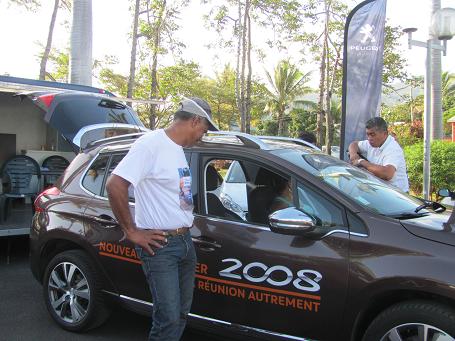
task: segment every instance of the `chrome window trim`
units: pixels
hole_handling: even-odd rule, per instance
[[[264,231],[268,231],[272,232],[270,228],[259,226],[246,222],[240,222],[221,218],[217,218],[198,214],[194,214],[195,217],[207,219],[207,220],[215,222],[226,222],[235,223],[239,225]],[[361,237],[368,237],[368,234],[364,234],[355,232],[350,232],[346,230],[338,229],[329,232],[322,236],[321,239],[325,237],[329,236],[335,233],[340,233]]]
[[[218,222],[228,222],[233,223],[247,227],[254,228],[260,230],[267,231],[271,231],[270,228],[258,226],[248,222],[242,222],[235,220],[231,220],[225,219],[218,217],[214,217],[198,214],[194,214],[195,217],[203,218],[211,221]]]

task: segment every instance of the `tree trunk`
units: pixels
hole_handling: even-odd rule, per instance
[[[52,45],[53,32],[59,6],[59,0],[55,0],[54,2],[54,6],[50,24],[49,27],[48,36],[46,45],[42,58],[41,57],[40,68],[39,79],[41,80],[45,80],[46,74],[46,67]]]
[[[236,67],[235,90],[236,104],[238,112],[240,114],[241,114],[241,106],[240,83],[240,67],[241,53],[242,31],[243,30],[241,22],[242,15],[241,8],[241,0],[238,0],[238,18],[236,23],[237,27],[238,40],[236,62]],[[242,119],[240,115],[240,126],[242,125]]]
[[[250,112],[251,106],[251,83],[252,73],[251,50],[252,46],[251,41],[251,21],[249,13],[250,5],[250,0],[247,0],[248,6],[247,4],[248,12],[246,9],[247,17],[247,26],[248,34],[247,51],[248,71],[246,83],[246,93],[245,104],[246,128],[245,132],[249,134],[251,130],[251,110]]]
[[[326,126],[325,133],[326,151],[328,155],[331,155],[332,131],[333,128],[331,110],[331,100],[330,77],[330,67],[329,34],[328,27],[330,19],[330,0],[328,3],[326,0],[325,6],[326,13],[324,38],[324,42],[326,53],[326,66],[325,64],[326,72],[326,83],[325,116],[325,120]]]
[[[326,58],[326,100],[325,117],[326,129],[325,133],[326,151],[328,155],[331,155],[331,146],[333,138],[333,122],[331,110],[331,100],[330,77],[330,70],[329,57],[329,53],[327,53]],[[328,52],[328,41],[326,41],[327,46],[325,47]]]
[[[326,48],[326,44],[323,44],[323,49],[321,59],[320,70],[320,74],[319,97],[318,107],[317,122],[317,126],[316,130],[317,136],[317,143],[320,147],[323,142],[323,135],[322,126],[324,111],[324,100],[325,86],[326,54],[327,53]]]
[[[136,0],[135,7],[134,20],[133,25],[132,44],[130,60],[130,70],[127,89],[127,98],[133,98],[134,87],[135,83],[136,58],[137,50],[138,30],[139,10],[140,4],[140,0]],[[132,104],[131,102],[127,103],[131,106]]]
[[[244,132],[246,131],[246,121],[245,100],[245,95],[246,87],[245,89],[246,84],[245,79],[246,57],[247,41],[246,37],[246,33],[248,10],[247,5],[249,4],[249,0],[245,0],[245,7],[243,16],[242,33],[242,48],[241,65],[240,88],[240,105],[241,127],[241,131]]]
[[[92,0],[73,0],[73,17],[71,35],[70,82],[72,83],[86,85],[92,85]]]
[[[284,110],[282,111],[280,107],[280,111],[278,113],[278,133],[277,131],[278,136],[283,136],[284,124],[283,120],[284,118]]]
[[[159,14],[156,20],[156,29],[154,33],[153,52],[152,61],[151,80],[151,84],[150,99],[157,99],[158,87],[157,71],[158,61],[158,55],[159,49],[161,42],[161,31],[166,4],[166,0],[161,3],[161,7],[159,11]],[[149,129],[156,129],[156,104],[151,104],[149,115]]]

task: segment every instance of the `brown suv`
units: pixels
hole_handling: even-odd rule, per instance
[[[221,330],[265,339],[372,340],[455,340],[455,234],[445,223],[449,217],[440,206],[414,198],[390,186],[368,173],[309,147],[297,140],[236,134],[222,133],[207,136],[200,144],[185,151],[192,172],[195,222],[191,232],[198,255],[195,293],[191,316],[193,326]],[[46,190],[36,199],[31,238],[31,267],[35,277],[43,286],[44,300],[53,319],[66,330],[80,331],[95,327],[106,319],[110,303],[122,304],[136,311],[150,313],[151,297],[134,247],[125,238],[112,213],[105,191],[106,179],[126,153],[137,136],[128,135],[98,141],[75,158],[55,187]],[[134,212],[134,194],[131,190],[130,207]]]

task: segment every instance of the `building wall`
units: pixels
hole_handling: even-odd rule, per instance
[[[0,133],[16,135],[16,153],[21,155],[21,150],[40,150],[42,145],[46,149],[46,140],[47,126],[43,119],[43,112],[26,97],[23,101],[18,97],[13,97],[13,93],[0,92]]]

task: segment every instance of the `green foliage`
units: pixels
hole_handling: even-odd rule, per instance
[[[403,33],[401,27],[394,27],[387,25],[385,26],[384,47],[384,52],[383,83],[390,83],[395,80],[405,81],[407,77],[406,68],[406,59],[402,56],[403,54],[400,50],[400,44],[399,40]]]
[[[431,143],[431,172],[431,183],[430,194],[434,197],[440,188],[455,188],[455,143],[446,141],[436,140]],[[404,150],[411,190],[415,193],[418,194],[422,193],[423,175],[423,142],[404,147]]]
[[[20,6],[24,7],[25,9],[29,11],[36,12],[41,6],[41,1],[39,0],[9,0],[10,3]]]
[[[266,71],[266,75],[269,82],[269,86],[267,89],[267,102],[268,100],[267,110],[275,117],[278,122],[278,135],[285,135],[284,127],[285,113],[297,96],[302,96],[311,90],[305,84],[309,74],[303,74],[292,64],[288,61],[284,60],[279,62],[274,71],[273,75]]]
[[[59,50],[55,48],[52,48],[49,54],[48,61],[48,70],[49,70],[46,74],[46,80],[56,81],[65,83],[68,82],[69,76],[69,50],[63,51]],[[37,56],[37,60],[41,60],[43,54],[42,53]],[[43,52],[45,47],[39,46],[43,48]]]
[[[298,137],[299,133],[303,131],[316,132],[316,122],[317,118],[316,111],[309,110],[305,109],[293,109],[290,113],[290,117],[291,119],[289,125],[289,130],[290,136],[294,137]]]
[[[272,136],[276,136],[278,133],[278,122],[275,120],[271,119],[267,119],[267,120],[262,121],[257,124],[258,132],[259,135]]]

